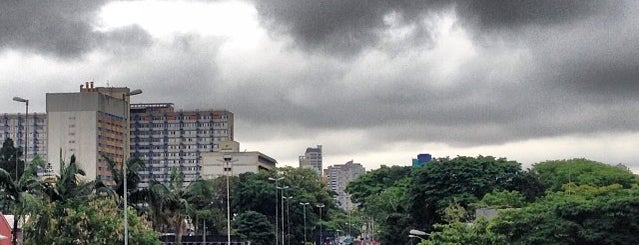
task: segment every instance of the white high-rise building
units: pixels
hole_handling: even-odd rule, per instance
[[[29,135],[28,138],[27,162],[31,160],[36,154],[45,160],[47,159],[46,144],[47,139],[46,128],[46,114],[42,113],[29,113],[27,126]],[[3,143],[8,137],[14,141],[14,146],[21,149],[25,147],[25,119],[24,114],[19,113],[15,114],[6,114],[0,115],[0,134]]]
[[[328,187],[333,191],[334,191],[338,194],[335,198],[335,200],[342,209],[349,210],[353,209],[355,206],[351,201],[350,196],[345,191],[346,187],[348,183],[356,179],[361,175],[365,173],[365,169],[360,163],[355,163],[354,164],[352,160],[344,164],[330,166],[324,170],[325,172]]]
[[[46,93],[47,126],[47,160],[52,166],[54,171],[59,171],[60,159],[68,162],[71,156],[75,155],[77,164],[85,171],[88,178],[102,180],[108,183],[112,183],[111,171],[105,158],[109,158],[117,163],[121,163],[128,152],[125,146],[129,141],[127,125],[128,121],[127,114],[129,106],[128,98],[123,100],[125,94],[131,92],[125,87],[115,88],[93,87],[93,83],[87,83],[85,87],[80,85],[80,92],[70,93]]]
[[[188,111],[174,110],[172,103],[147,103],[145,104],[131,104],[131,157],[138,157],[146,163],[145,169],[140,172],[142,179],[141,187],[147,187],[150,179],[155,179],[161,182],[169,182],[171,173],[171,169],[175,167],[179,173],[183,175],[186,183],[195,180],[201,176],[202,165],[201,153],[219,151],[221,142],[232,141],[234,136],[233,127],[233,113],[225,110],[194,110]]]
[[[305,152],[304,156],[299,156],[299,167],[306,168],[311,168],[315,170],[317,174],[321,177],[322,176],[323,162],[322,149],[322,145],[317,145],[317,147],[316,148],[308,147]]]

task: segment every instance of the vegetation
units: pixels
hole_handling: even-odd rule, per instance
[[[361,214],[373,220],[377,225],[372,233],[384,244],[411,244],[417,241],[408,236],[410,228],[428,232],[421,244],[632,244],[637,240],[631,236],[639,231],[639,225],[636,221],[639,213],[639,188],[637,177],[626,169],[584,159],[549,161],[534,164],[530,170],[522,170],[519,163],[499,158],[479,156],[435,159],[424,166],[416,168],[400,167],[384,167],[368,172],[349,185],[347,189],[359,205]],[[475,217],[474,213],[476,208],[495,209],[496,217]]]
[[[127,163],[127,191],[123,184],[123,172],[112,162],[113,183],[107,184],[88,180],[73,156],[68,163],[62,161],[57,175],[40,177],[37,173],[45,164],[37,157],[27,165],[15,167],[15,160],[21,153],[7,139],[0,150],[0,189],[3,210],[16,214],[16,221],[29,215],[23,228],[24,244],[121,244],[124,237],[122,196],[128,195],[129,243],[134,244],[159,244],[159,233],[175,233],[176,245],[181,243],[182,235],[188,232],[226,235],[226,210],[228,193],[233,217],[231,234],[256,244],[273,245],[276,239],[274,232],[276,221],[288,244],[302,244],[305,237],[311,242],[321,227],[325,235],[338,233],[377,239],[384,244],[415,244],[417,238],[423,244],[634,244],[639,228],[639,178],[626,169],[584,159],[549,161],[534,164],[530,170],[523,170],[518,162],[488,156],[444,158],[435,159],[421,167],[383,167],[366,173],[348,185],[347,190],[359,207],[355,210],[339,210],[333,200],[334,195],[312,169],[288,167],[230,177],[230,194],[226,188],[226,177],[185,183],[181,174],[174,168],[169,182],[151,181],[149,188],[138,188],[141,177],[137,173],[145,164],[135,158]],[[474,216],[477,208],[494,210],[495,217]],[[428,232],[426,236],[412,238],[407,235],[412,228]]]

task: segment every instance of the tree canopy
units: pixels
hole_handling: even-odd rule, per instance
[[[523,174],[519,163],[501,158],[479,156],[475,157],[465,157],[461,156],[452,159],[448,158],[434,159],[422,167],[416,169],[413,173],[413,181],[409,189],[410,201],[410,212],[417,227],[428,230],[434,224],[442,221],[441,217],[443,210],[452,203],[458,203],[466,208],[472,203],[476,202],[487,194],[495,190],[520,190],[519,180]]]
[[[622,168],[590,160],[577,158],[579,159],[546,161],[534,164],[531,171],[538,175],[541,182],[548,191],[561,191],[563,185],[571,182],[577,185],[587,185],[600,187],[615,184],[619,184],[626,188],[639,183],[639,178],[627,169]]]

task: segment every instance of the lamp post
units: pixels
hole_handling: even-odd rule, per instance
[[[278,191],[280,187],[279,188],[278,183],[279,181],[284,179],[284,177],[277,178],[269,177],[268,179],[272,181],[275,181],[275,188],[276,186],[275,192],[275,196],[276,204],[275,209],[276,213],[275,218],[276,225],[275,230],[275,244],[278,245],[278,239],[279,219],[279,198]]]
[[[230,222],[230,190],[229,177],[232,172],[232,170],[231,163],[236,161],[238,160],[232,160],[232,155],[228,154],[227,154],[223,156],[223,157],[225,164],[224,170],[226,174],[226,186],[227,192],[226,190],[227,208],[227,244],[231,243],[230,235],[231,231]]]
[[[124,127],[123,146],[122,152],[123,156],[122,161],[123,185],[123,193],[124,203],[123,207],[124,219],[124,245],[128,245],[128,219],[127,210],[128,202],[127,173],[127,168],[126,164],[127,158],[126,154],[128,145],[129,135],[128,127],[129,121],[128,122],[130,112],[126,98],[132,96],[137,95],[142,93],[142,90],[138,89],[122,94],[123,106]]]
[[[323,239],[322,241],[323,236],[322,231],[322,222],[321,224],[322,218],[322,208],[326,207],[325,206],[324,204],[316,204],[316,208],[317,206],[319,209],[319,216],[320,232],[320,244],[323,244]]]
[[[308,202],[304,202],[299,204],[303,206],[303,218],[304,226],[303,230],[304,236],[304,245],[306,245],[307,241],[306,226],[306,206],[310,204]]]
[[[287,232],[286,238],[287,236],[288,244],[290,245],[290,200],[294,197],[290,196],[286,197],[287,196],[284,196],[282,197],[283,201],[286,201],[286,218],[287,225],[286,223],[287,230],[286,228]]]
[[[25,128],[25,141],[24,145],[25,145],[23,152],[24,156],[24,161],[26,165],[27,160],[28,144],[28,114],[29,100],[19,97],[13,97],[13,100],[19,102],[25,103],[26,107],[25,116],[25,124],[24,122]],[[18,162],[17,149],[16,151],[16,164],[15,168],[16,174],[16,182],[18,179]],[[17,130],[16,132],[16,137],[17,135]]]
[[[281,238],[281,244],[284,245],[284,224],[285,226],[284,219],[284,204],[282,201],[281,210],[282,215],[281,218],[282,227]],[[285,190],[289,188],[289,186],[281,186],[283,187],[278,187],[278,189],[282,190],[282,197],[286,196],[285,195]]]

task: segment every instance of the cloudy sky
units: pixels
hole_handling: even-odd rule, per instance
[[[519,161],[526,166],[544,160],[584,157],[612,164],[623,162],[639,173],[639,1],[564,1],[542,0],[528,1],[456,0],[344,0],[130,1],[72,1],[0,0],[0,75],[2,111],[10,113],[23,112],[24,104],[10,101],[14,95],[30,99],[31,111],[44,112],[46,92],[76,92],[83,82],[95,81],[96,86],[125,86],[142,89],[144,94],[134,97],[133,102],[172,102],[181,109],[228,109],[236,114],[236,138],[246,150],[257,150],[272,156],[285,165],[297,166],[297,158],[308,146],[324,145],[325,165],[340,164],[352,159],[371,169],[383,164],[407,165],[419,153],[427,152],[437,157],[463,155],[493,155]]]

